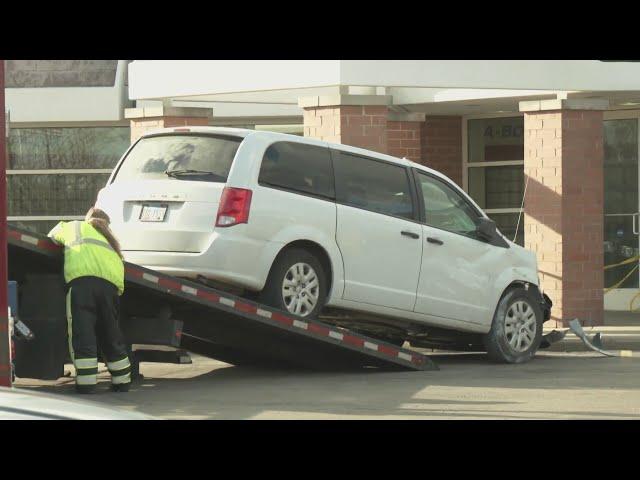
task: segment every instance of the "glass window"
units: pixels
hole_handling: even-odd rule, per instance
[[[14,170],[25,169],[29,170],[46,169],[112,169],[130,145],[130,127],[66,127],[64,128],[13,128],[9,129],[8,148],[8,170]]]
[[[334,198],[334,184],[331,163],[331,157],[327,148],[290,142],[277,142],[268,147],[264,155],[260,170],[259,183],[328,198]]]
[[[152,137],[142,138],[128,154],[124,160],[117,173],[114,181],[143,179],[167,179],[221,182],[226,182],[232,163],[238,148],[243,139],[239,137],[204,135],[164,135]],[[175,171],[174,176],[168,176],[165,172]]]
[[[342,152],[333,151],[335,158],[334,166],[336,179],[336,198],[339,202],[349,205],[385,214],[414,219],[413,203],[406,168]]]
[[[634,213],[638,211],[638,120],[633,118],[628,120],[609,120],[603,122],[604,150],[604,212],[611,214]]]
[[[478,215],[470,204],[466,202],[460,194],[444,182],[425,174],[419,173],[418,175],[420,187],[422,191],[425,210],[426,224],[438,228],[466,235],[474,235],[476,230],[476,224]]]
[[[499,229],[510,239],[516,238],[516,244],[524,245],[523,222],[522,220],[516,234],[517,217],[521,209],[524,192],[524,116],[492,118],[467,120],[467,163],[476,165],[467,167],[467,191],[474,200],[496,223]],[[516,162],[516,165],[495,165],[496,162]],[[503,213],[494,213],[491,209],[501,209]]]
[[[638,119],[628,119],[608,120],[603,122],[604,152],[604,265],[616,264],[638,255],[638,237],[634,232],[634,213],[638,212]],[[613,286],[622,281],[618,288],[638,288],[639,276],[637,272],[626,276],[637,266],[636,262],[631,264],[605,270],[605,288]]]
[[[480,207],[484,209],[513,208],[521,209],[524,190],[524,179],[523,166],[516,165],[514,166],[474,167],[468,168],[468,193]]]
[[[518,212],[514,213],[495,213],[487,215],[495,221],[498,229],[505,237],[517,244],[523,246],[524,244],[524,215],[523,213],[518,226],[518,218],[521,213]],[[517,235],[516,232],[516,226],[517,228]]]
[[[482,162],[524,160],[524,119],[521,115],[517,117],[506,117],[469,120],[467,124],[468,134],[468,162]]]
[[[9,216],[82,215],[94,204],[99,190],[104,187],[110,174],[57,174],[29,175],[10,175],[7,178]]]

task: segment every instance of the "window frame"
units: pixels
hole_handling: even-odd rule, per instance
[[[396,167],[404,171],[407,181],[409,189],[409,193],[412,204],[412,217],[410,218],[365,208],[359,205],[355,205],[345,202],[339,201],[337,195],[337,188],[335,188],[336,198],[334,203],[355,208],[373,213],[420,224],[419,210],[420,206],[418,200],[415,181],[411,172],[411,167],[400,164],[390,161],[373,157],[333,148],[329,148],[331,153],[332,163],[339,161],[336,157],[343,154],[361,158],[365,160],[386,164]],[[335,173],[335,168],[333,168],[334,174],[334,186],[337,182],[337,177]]]
[[[524,168],[524,158],[521,160],[516,160],[489,162],[469,162],[469,151],[468,124],[469,120],[478,120],[498,118],[507,118],[524,117],[524,112],[505,112],[503,113],[472,115],[467,115],[463,116],[462,129],[462,148],[463,166],[462,170],[463,176],[463,188],[465,192],[469,191],[469,168],[481,168],[507,166],[516,166],[520,165]],[[500,208],[490,209],[488,208],[484,210],[487,215],[505,213],[522,213],[525,211],[520,207],[512,207],[508,208]]]
[[[329,162],[330,178],[332,182],[333,190],[333,196],[329,196],[321,194],[300,190],[293,188],[274,184],[260,180],[260,176],[265,155],[268,149],[275,145],[282,143],[301,145],[321,149],[330,149],[327,147],[319,146],[306,143],[283,140],[281,141],[276,141],[268,145],[263,152],[258,170],[257,183],[260,186],[264,188],[268,188],[300,195],[327,201],[335,202],[335,175],[332,158],[329,151]]]

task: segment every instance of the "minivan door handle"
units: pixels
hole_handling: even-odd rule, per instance
[[[427,237],[427,242],[432,243],[438,245],[443,245],[443,241],[439,239],[432,237]]]
[[[401,235],[410,237],[411,238],[415,239],[419,239],[419,235],[413,232],[407,231],[401,231]]]

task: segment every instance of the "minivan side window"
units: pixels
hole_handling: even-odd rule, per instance
[[[276,142],[268,147],[263,157],[258,180],[261,185],[271,186],[302,193],[333,199],[334,195],[334,185],[330,154],[328,148],[291,142]]]
[[[463,197],[451,187],[444,182],[426,174],[418,173],[418,188],[421,189],[424,202],[426,224],[433,227],[469,236],[475,236],[479,215]]]
[[[411,195],[411,190],[406,168],[388,163],[348,153],[331,150],[334,158],[334,169],[336,180],[336,200],[340,203],[384,214],[413,219],[414,215],[413,201]]]

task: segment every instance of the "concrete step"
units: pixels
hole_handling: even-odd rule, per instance
[[[583,327],[588,338],[592,338],[596,333],[600,333],[604,350],[633,350],[640,351],[640,327],[633,327],[625,326],[623,327]],[[562,331],[566,330],[568,331],[564,339],[551,345],[552,346],[542,351],[557,351],[561,352],[584,351],[592,351],[575,334],[568,329],[562,329],[558,328],[554,330]],[[544,329],[543,334],[550,333],[553,329]]]

